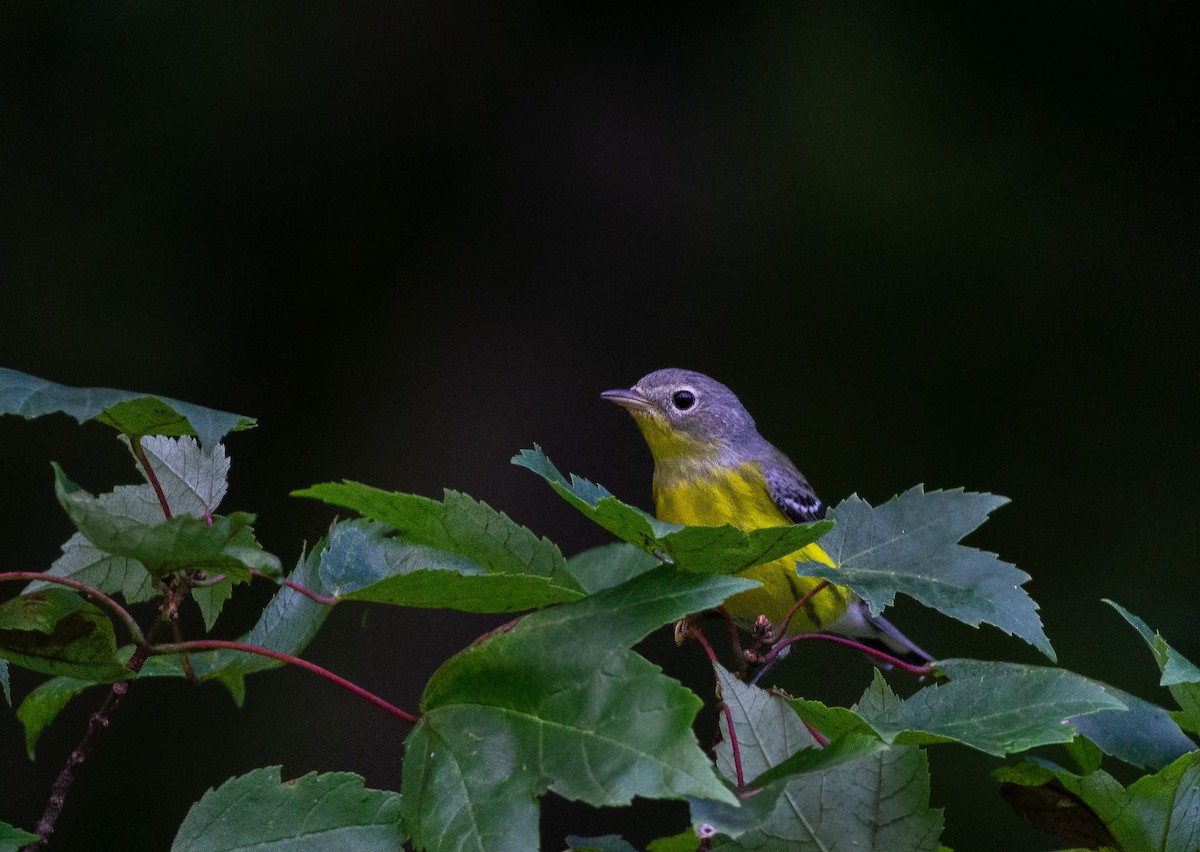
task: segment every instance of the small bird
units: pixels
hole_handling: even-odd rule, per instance
[[[601,397],[628,410],[642,432],[654,459],[653,490],[655,513],[659,520],[686,525],[719,526],[727,523],[744,531],[823,519],[827,508],[789,458],[759,434],[753,419],[734,394],[722,383],[697,372],[671,368],[648,373],[629,389],[603,391]],[[832,584],[813,595],[789,621],[788,634],[819,631],[842,635],[919,665],[934,660],[885,619],[871,614],[866,604],[847,588]],[[751,625],[762,615],[778,627],[794,604],[821,582],[797,570],[797,563],[811,560],[835,566],[817,541],[783,558],[738,573],[763,584],[725,600],[725,608],[741,626]]]

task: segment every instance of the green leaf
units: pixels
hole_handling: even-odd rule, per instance
[[[1161,769],[1182,755],[1196,748],[1196,744],[1189,738],[1166,710],[1129,693],[1104,684],[1107,692],[1127,706],[1129,710],[1106,710],[1082,716],[1071,717],[1070,721],[1077,731],[1104,752],[1135,766]]]
[[[226,494],[230,462],[222,444],[217,444],[210,450],[202,450],[196,440],[190,437],[145,436],[140,439],[140,446],[161,488],[173,515],[185,514],[202,518],[212,514]],[[139,461],[138,468],[149,484],[149,479]],[[121,435],[125,442],[133,450],[128,438]]]
[[[56,493],[61,504],[77,528],[98,548],[110,554],[137,560],[155,577],[186,569],[201,568],[225,574],[236,582],[248,581],[250,568],[278,571],[278,559],[261,550],[253,534],[253,515],[236,511],[228,516],[213,515],[211,525],[201,518],[183,515],[148,523],[140,520],[145,510],[139,509],[126,513],[115,507],[115,499],[107,501],[93,496],[66,478],[60,467],[54,464]],[[120,491],[128,500],[139,500],[144,491]]]
[[[68,414],[81,423],[94,419],[112,426],[127,435],[197,435],[204,447],[214,447],[228,432],[254,427],[254,419],[163,397],[107,388],[81,388],[62,385],[9,369],[0,368],[0,414],[18,414],[28,419],[58,412]]]
[[[38,685],[25,697],[17,711],[18,718],[24,726],[26,748],[30,761],[35,758],[36,745],[43,731],[75,695],[97,684],[93,682],[70,677],[60,676],[50,679]]]
[[[695,852],[700,845],[700,841],[695,832],[690,829],[672,836],[659,838],[650,842],[646,848],[647,852]]]
[[[3,692],[7,703],[12,706],[12,699],[9,678],[7,661],[2,657],[0,657],[0,688]]]
[[[752,584],[742,579],[683,574],[665,565],[609,590],[524,616],[510,630],[494,634],[447,661],[428,682],[421,704],[421,720],[406,741],[402,788],[404,824],[417,849],[525,850],[538,848],[538,796],[548,790],[596,805],[624,805],[635,795],[651,798],[707,797],[735,802],[719,780],[690,728],[701,700],[628,648],[655,627],[712,606]]]
[[[925,493],[919,485],[876,508],[854,495],[829,511],[837,525],[821,542],[837,567],[832,569],[818,563],[806,563],[807,573],[849,586],[866,600],[875,615],[891,604],[899,591],[938,611],[975,627],[984,621],[1028,642],[1054,661],[1055,655],[1037,614],[1037,605],[1020,586],[1030,579],[1029,575],[991,554],[958,544],[959,540],[979,526],[993,510],[1009,501],[993,494],[965,492],[960,489]]]
[[[321,575],[323,583],[341,598],[416,607],[453,609],[474,612],[512,612],[536,608],[581,597],[574,584],[569,588],[556,584],[560,578],[531,573],[506,573],[513,566],[504,566],[505,573],[491,573],[466,557],[392,537],[389,525],[358,520],[339,524],[331,530],[329,547],[322,560]]]
[[[1167,687],[1182,711],[1184,719],[1182,724],[1190,730],[1200,731],[1200,669],[1169,645],[1161,635],[1153,630],[1141,619],[1111,600],[1103,599],[1111,606],[1132,626],[1137,630],[1149,647],[1162,673],[1160,684]]]
[[[1081,800],[1100,819],[1122,849],[1149,852],[1192,852],[1200,847],[1200,752],[1194,751],[1180,757],[1156,774],[1141,777],[1127,788],[1102,769],[1082,776],[1048,767],[1007,773],[1000,777],[1008,783],[1053,787],[1055,780],[1067,791]]]
[[[309,645],[333,607],[316,601],[289,587],[283,585],[263,610],[255,626],[238,640],[243,643],[296,656]],[[279,667],[285,664],[273,658],[236,651],[220,651],[202,655],[192,655],[192,664],[197,676],[203,679],[215,678],[227,687],[238,705],[243,703],[245,692],[244,679],[246,675]],[[308,555],[302,554],[289,580],[321,596],[330,596],[333,592],[321,581],[320,566],[326,544],[321,540]]]
[[[632,578],[655,568],[661,563],[659,559],[625,542],[615,542],[598,546],[574,555],[566,560],[566,569],[589,594],[619,585]]]
[[[18,852],[22,847],[39,840],[39,836],[19,829],[0,820],[0,852]]]
[[[557,546],[487,505],[459,492],[445,490],[443,502],[415,495],[387,491],[347,481],[343,483],[325,483],[294,492],[294,496],[312,497],[357,511],[364,516],[391,525],[404,541],[464,557],[488,575],[542,577],[547,579],[550,587],[576,597],[583,592],[576,580],[566,571],[565,562]]]
[[[110,682],[131,677],[131,673],[116,656],[115,637],[112,624],[103,612],[93,605],[84,603],[63,615],[62,598],[56,602],[47,592],[47,597],[37,595],[18,597],[0,605],[0,655],[12,663],[44,674],[72,676],[95,682]],[[6,629],[5,624],[18,625]]]
[[[73,591],[59,587],[40,593],[26,595],[9,600],[0,606],[0,630],[12,630],[37,631],[51,635],[59,621],[85,605],[84,599]]]
[[[72,579],[111,595],[120,593],[129,604],[151,599],[158,594],[153,579],[145,567],[137,560],[111,554],[100,549],[81,533],[76,531],[61,547],[62,554],[45,573],[50,576]],[[123,496],[144,486],[121,486],[115,491],[97,497],[111,513],[131,511],[140,514],[139,500],[120,505]],[[26,593],[61,587],[44,581],[33,581],[25,589]],[[159,519],[163,515],[155,504]]]
[[[833,526],[831,521],[773,527],[746,532],[729,525],[714,527],[686,527],[656,520],[646,512],[623,503],[602,487],[572,474],[569,479],[558,470],[538,446],[531,450],[523,450],[511,461],[542,476],[560,496],[595,522],[623,540],[683,570],[707,573],[732,574],[792,553],[817,540]]]
[[[903,743],[957,742],[999,757],[1045,744],[1070,742],[1076,732],[1069,719],[1108,709],[1124,709],[1124,705],[1100,684],[1065,670],[1046,667],[962,659],[939,661],[938,666],[950,679],[948,683],[927,686],[902,702],[892,693],[879,671],[855,710],[885,741]]]
[[[281,852],[324,852],[335,849],[353,849],[357,852],[396,852],[405,841],[399,825],[400,798],[396,793],[365,788],[362,777],[348,772],[310,773],[291,781],[281,783],[281,766],[261,768],[228,781],[215,790],[210,789],[189,811],[170,848],[175,852],[229,852],[252,849],[269,849]]]

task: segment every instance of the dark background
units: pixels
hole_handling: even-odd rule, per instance
[[[536,440],[560,466],[599,481],[632,503],[649,504],[650,458],[628,417],[596,396],[663,365],[700,369],[728,383],[831,503],[855,491],[875,503],[914,484],[994,491],[1013,498],[971,541],[1025,568],[1062,665],[1166,703],[1149,652],[1100,597],[1114,597],[1198,660],[1197,591],[1197,142],[1193,18],[1178,4],[1132,12],[1112,3],[897,10],[886,4],[591,8],[452,4],[113,3],[0,5],[0,364],[61,382],[154,392],[259,418],[259,429],[229,437],[233,482],[223,509],[257,511],[259,539],[289,565],[334,513],[288,491],[342,476],[428,496],[463,489],[559,542],[568,554],[607,539],[509,457]],[[376,786],[397,789],[404,726],[321,680],[291,669],[254,677],[241,711],[216,684],[137,683],[77,779],[52,848],[162,849],[202,791],[257,766],[282,763],[285,778],[313,770],[355,770]],[[52,496],[50,458],[93,492],[136,478],[126,453],[106,429],[61,418],[1,420],[4,569],[45,568],[71,530]],[[341,605],[306,655],[411,709],[438,663],[499,619]],[[999,762],[961,748],[933,748],[933,804],[947,808],[945,843],[960,849],[1054,848],[1005,809],[988,774]],[[15,714],[0,711],[0,819],[32,829],[54,777],[102,694],[73,700],[28,762]],[[549,798],[543,814],[548,850],[567,833],[623,832],[638,844],[684,826],[684,808],[649,804],[600,813]],[[1032,650],[988,627],[979,632],[903,602],[894,618],[936,654],[1038,661]],[[790,660],[780,678],[804,695],[851,701],[871,677],[863,660],[831,650]],[[654,637],[644,651],[707,697],[699,650]],[[244,631],[272,589],[242,589],[216,629],[224,637]],[[13,670],[18,700],[38,680]]]

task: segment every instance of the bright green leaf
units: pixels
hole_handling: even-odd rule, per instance
[[[999,757],[1041,745],[1070,742],[1076,732],[1069,719],[1107,709],[1124,709],[1124,705],[1100,684],[1062,669],[997,662],[952,659],[937,662],[950,681],[925,687],[903,701],[893,695],[879,672],[854,710],[887,741],[903,743],[958,742]]]
[[[1137,630],[1149,647],[1162,673],[1161,685],[1166,686],[1181,709],[1184,719],[1181,724],[1190,730],[1200,731],[1200,669],[1169,645],[1161,635],[1153,630],[1142,620],[1113,601],[1105,599],[1127,622]]]
[[[37,741],[45,729],[74,696],[90,687],[95,686],[94,682],[59,675],[40,684],[31,691],[20,704],[16,715],[24,727],[26,748],[30,760],[34,760]]]
[[[442,502],[415,495],[386,491],[352,482],[319,484],[293,493],[352,509],[367,517],[391,525],[403,541],[443,551],[469,560],[489,575],[538,576],[546,578],[551,587],[578,594],[583,591],[566,570],[565,562],[557,545],[514,522],[506,515],[462,493],[446,490]]]
[[[548,790],[596,805],[623,805],[636,795],[651,798],[707,797],[734,802],[694,737],[691,725],[701,700],[628,648],[657,626],[712,606],[752,584],[741,579],[683,574],[666,565],[595,595],[528,614],[506,632],[496,633],[448,660],[429,681],[423,699],[421,720],[407,739],[402,783],[404,823],[417,849],[529,850],[538,847],[538,796]]]
[[[189,811],[172,844],[172,852],[228,852],[257,849],[285,852],[326,852],[338,849],[352,849],[356,852],[397,852],[405,841],[399,825],[400,796],[396,793],[365,788],[362,777],[346,772],[310,773],[292,781],[282,782],[280,766],[264,767],[228,781],[215,790],[210,789]]]
[[[502,571],[491,573],[466,557],[392,537],[389,525],[358,520],[337,524],[330,533],[328,549],[322,558],[321,575],[323,583],[341,598],[426,608],[445,608],[475,612],[512,612],[536,608],[582,597],[573,579],[569,588],[557,584],[563,574],[550,576],[513,570],[515,566],[505,565]]]
[[[646,852],[696,852],[700,845],[700,841],[695,832],[690,829],[673,836],[658,838],[650,842],[646,848]]]
[[[58,384],[10,369],[0,368],[0,414],[18,414],[28,419],[58,412],[65,413],[81,423],[94,419],[112,426],[129,435],[197,435],[204,447],[214,447],[228,432],[254,427],[254,419],[163,397],[107,388],[80,388]]]
[[[837,524],[821,543],[837,567],[833,569],[815,562],[804,563],[808,574],[849,586],[865,599],[875,614],[892,604],[899,591],[938,611],[973,626],[986,622],[1029,642],[1053,660],[1055,653],[1044,633],[1035,603],[1021,587],[1031,577],[992,554],[958,544],[959,540],[979,526],[993,510],[1009,501],[993,494],[965,492],[960,489],[925,493],[919,485],[876,508],[854,495],[829,511]]]
[[[792,553],[817,540],[832,527],[829,521],[773,527],[746,532],[729,525],[717,527],[686,527],[656,520],[647,513],[621,502],[601,486],[572,474],[569,479],[558,470],[538,446],[531,450],[524,450],[511,461],[542,476],[560,496],[595,522],[623,540],[683,570],[710,573],[732,574]]]
[[[0,852],[17,852],[23,847],[40,839],[37,835],[27,832],[10,825],[0,820]]]
[[[32,629],[0,629],[0,654],[13,664],[45,674],[71,676],[95,682],[111,682],[133,676],[117,657],[114,630],[109,618],[94,605],[84,603],[67,614],[61,616],[61,607],[38,597],[26,596],[0,604],[0,624],[9,623],[32,625]],[[44,618],[35,613],[39,608],[52,613]],[[52,629],[45,629],[47,623],[52,623]]]

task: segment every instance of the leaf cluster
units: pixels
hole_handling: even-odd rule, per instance
[[[617,541],[566,558],[555,544],[470,496],[447,490],[440,500],[349,482],[317,484],[294,493],[359,515],[337,523],[282,576],[280,561],[257,543],[249,513],[220,514],[231,465],[221,439],[254,420],[164,398],[108,389],[71,388],[0,369],[0,412],[32,417],[56,412],[113,426],[128,448],[142,481],[93,496],[53,466],[55,494],[76,530],[43,575],[0,574],[26,587],[0,605],[0,688],[11,705],[8,665],[49,676],[16,704],[31,759],[40,735],[70,701],[86,691],[158,676],[217,681],[241,704],[249,677],[292,661],[410,720],[394,791],[366,789],[360,777],[335,771],[282,782],[278,766],[259,769],[216,786],[193,806],[175,838],[173,849],[308,848],[525,850],[539,847],[539,798],[548,792],[596,806],[626,805],[635,797],[686,800],[691,816],[687,826],[668,826],[650,848],[939,850],[944,814],[930,803],[929,747],[953,746],[1020,760],[996,773],[1000,792],[1017,812],[1071,844],[1118,849],[1196,849],[1200,841],[1200,671],[1135,616],[1112,604],[1148,645],[1177,708],[1171,710],[1059,667],[964,659],[939,660],[916,691],[902,698],[878,669],[852,707],[835,706],[747,683],[714,660],[721,740],[710,752],[693,730],[709,689],[682,685],[633,649],[650,632],[710,609],[756,583],[738,574],[820,540],[836,567],[803,561],[796,570],[852,588],[876,614],[902,594],[968,626],[990,625],[1056,658],[1025,585],[1029,576],[1004,560],[961,543],[1006,499],[989,494],[911,489],[876,508],[852,495],[821,522],[752,531],[664,524],[585,479],[563,475],[537,447],[514,458]],[[444,662],[427,684],[413,716],[300,658],[333,606],[343,601],[520,615]],[[179,635],[178,609],[198,606],[208,637],[236,586],[254,581],[280,585],[253,627],[239,638],[188,640]],[[568,839],[575,849],[632,849],[620,836]],[[21,847],[37,836],[0,822],[0,850]],[[147,602],[159,605],[145,631],[125,607]],[[1144,774],[1126,787],[1109,772],[1114,760]]]

